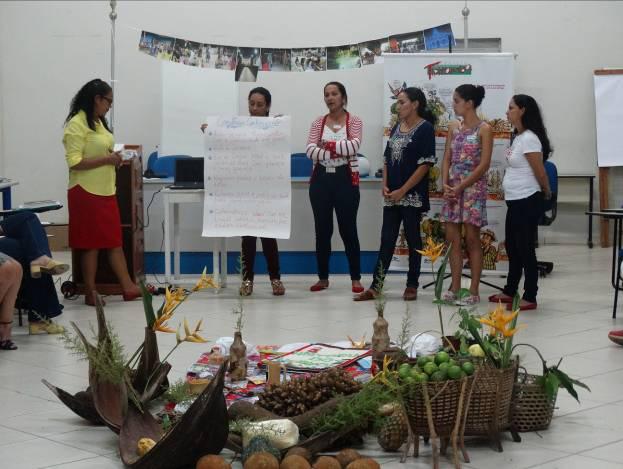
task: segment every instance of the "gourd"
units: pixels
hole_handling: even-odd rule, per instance
[[[299,430],[297,425],[289,419],[280,419],[276,420],[269,420],[257,422],[252,422],[244,426],[242,433],[243,441],[243,448],[249,444],[253,437],[262,436],[273,446],[279,450],[291,447],[297,444],[299,439]]]

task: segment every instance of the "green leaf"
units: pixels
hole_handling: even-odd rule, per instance
[[[443,283],[445,279],[445,272],[452,246],[451,244],[447,249],[441,264],[437,273],[435,284],[435,298],[439,300],[441,297],[443,287]]]
[[[572,379],[565,373],[554,366],[550,368],[550,373],[555,374],[557,377],[560,383],[567,391],[573,397],[579,402],[579,398],[577,392],[574,387],[574,385],[581,387],[590,391],[589,387],[583,383],[577,380]]]
[[[152,301],[152,295],[146,287],[142,280],[139,285],[142,293],[142,298],[144,309],[146,319],[147,327],[152,328],[156,320],[153,308]]]
[[[545,378],[545,389],[544,389],[548,399],[551,400],[553,399],[559,387],[560,383],[558,378],[555,373],[550,372]]]
[[[460,288],[457,293],[457,298],[460,300],[467,297],[471,295],[471,293],[469,289],[465,288]]]

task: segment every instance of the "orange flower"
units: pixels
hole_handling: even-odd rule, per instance
[[[168,333],[175,333],[177,330],[168,327],[167,321],[171,319],[174,313],[170,312],[171,313],[164,313],[154,321],[153,330]]]
[[[204,267],[201,277],[193,288],[192,290],[195,291],[201,290],[209,288],[219,288],[218,284],[213,280],[212,276],[208,276],[206,272],[207,268]]]
[[[505,337],[512,337],[521,327],[511,328],[508,326],[515,318],[519,312],[519,310],[517,310],[506,314],[504,307],[500,301],[495,310],[490,312],[488,316],[478,320],[483,324],[490,326],[490,335],[494,335],[497,333]]]
[[[441,256],[444,246],[444,242],[436,244],[432,237],[427,237],[426,242],[426,247],[422,250],[415,250],[423,256],[426,257],[433,263]]]

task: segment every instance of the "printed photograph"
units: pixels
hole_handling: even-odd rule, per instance
[[[173,52],[172,61],[192,66],[197,66],[201,67],[202,65],[200,61],[202,51],[201,51],[203,44],[197,42],[180,39],[176,39]]]
[[[296,49],[292,49],[291,60],[291,70],[299,72],[318,71],[323,71],[327,69],[326,64],[326,48],[322,48],[318,48]]]
[[[391,53],[416,53],[425,50],[425,46],[424,35],[422,31],[408,33],[397,35],[389,36],[389,48]]]
[[[235,81],[244,82],[256,82],[258,73],[259,67],[254,65],[246,65],[242,63],[238,63],[236,69],[235,77]]]
[[[455,44],[455,41],[451,25],[452,24],[449,23],[424,30],[425,50],[442,49],[448,49],[451,43],[454,48]]]
[[[291,49],[265,48],[261,48],[261,71],[290,71],[290,63]]]
[[[359,52],[359,46],[356,44],[332,47],[327,47],[327,70],[338,70],[360,68],[361,66],[361,60]]]
[[[218,69],[229,70],[236,70],[237,47],[217,45],[210,49],[210,53],[212,54],[212,50],[214,50],[214,56],[210,58],[211,62],[213,59],[214,68]]]
[[[166,60],[171,60],[175,38],[163,36],[145,31],[143,30],[139,44],[139,50],[151,56]]]
[[[239,47],[237,50],[237,64],[239,65],[254,66],[259,67],[260,63],[260,48],[244,47]]]
[[[386,38],[382,40],[377,40],[364,42],[359,44],[359,51],[362,65],[370,65],[374,64],[383,63],[382,51],[382,44],[386,43],[388,48],[389,44]]]

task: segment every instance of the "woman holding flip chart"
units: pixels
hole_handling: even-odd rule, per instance
[[[241,296],[249,296],[253,293],[254,271],[254,266],[256,254],[257,237],[253,236],[242,236],[242,243],[241,253],[242,261],[242,283],[239,292]],[[262,248],[266,259],[273,295],[277,296],[281,296],[285,294],[285,288],[280,278],[280,269],[278,248],[276,239],[261,237]],[[249,114],[254,117],[265,117],[269,116],[271,101],[271,95],[269,91],[262,87],[258,87],[251,90],[248,96],[248,104]],[[207,128],[207,124],[201,124],[202,133]]]

